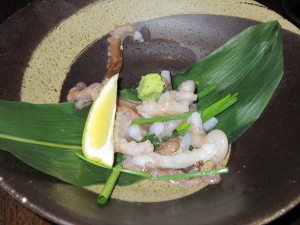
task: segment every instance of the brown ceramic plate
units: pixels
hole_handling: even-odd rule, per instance
[[[54,102],[63,101],[67,89],[80,80],[88,82],[98,81],[105,70],[105,59],[106,49],[105,36],[114,25],[126,22],[136,23],[148,41],[146,46],[129,42],[125,50],[125,60],[122,72],[123,81],[122,87],[134,86],[141,73],[151,72],[166,68],[176,71],[200,59],[234,35],[248,27],[261,21],[279,20],[283,27],[285,66],[284,77],[266,110],[253,126],[234,143],[231,157],[228,165],[231,172],[225,175],[221,184],[179,199],[155,203],[145,203],[131,202],[113,199],[104,207],[99,207],[95,201],[97,194],[81,188],[69,185],[29,167],[10,154],[0,151],[0,185],[18,200],[33,211],[54,222],[61,224],[238,224],[263,224],[278,217],[298,204],[300,200],[299,177],[300,120],[299,87],[300,79],[298,71],[300,42],[299,31],[293,26],[278,15],[251,1],[173,1],[104,1],[58,0],[56,1],[36,1],[7,20],[0,26],[0,98],[4,99],[37,102]]]

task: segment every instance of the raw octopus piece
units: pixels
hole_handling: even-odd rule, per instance
[[[123,60],[121,46],[124,39],[128,36],[132,36],[134,40],[138,41],[143,42],[144,40],[140,32],[131,24],[128,23],[120,26],[116,26],[114,30],[110,32],[110,36],[108,39],[109,46],[108,47],[108,54],[107,71],[103,78],[102,83],[94,83],[87,87],[84,83],[80,82],[74,88],[70,89],[69,93],[67,97],[67,101],[71,101],[75,103],[76,108],[81,109],[86,106],[90,105],[102,88],[103,84],[112,76],[119,73],[121,69]]]
[[[170,71],[166,70],[162,70],[161,72],[161,76],[163,80],[165,83],[165,87],[164,89],[165,91],[169,91],[173,90],[171,80],[171,76]]]
[[[67,101],[71,102],[75,102],[75,107],[79,109],[81,109],[91,104],[91,103],[96,97],[102,88],[103,86],[103,84],[99,83],[94,83],[87,87],[86,87],[85,83],[81,82],[78,82],[75,87],[71,88],[67,97]]]
[[[115,152],[119,152],[124,154],[129,155],[135,156],[148,153],[154,151],[154,148],[150,141],[141,142],[137,143],[136,141],[127,141],[131,138],[128,131],[129,131],[132,126],[132,124],[133,120],[142,118],[141,117],[141,116],[131,108],[127,106],[123,105],[117,107],[117,108],[114,131],[114,140]],[[139,130],[140,134],[139,134],[142,138],[145,136],[146,132],[146,128],[142,126],[139,126]]]
[[[137,40],[141,42],[145,42],[140,32],[132,25],[128,23],[120,26],[116,26],[114,30],[109,34],[111,35],[108,39],[109,46],[108,47],[108,55],[109,57],[107,67],[107,71],[103,79],[107,79],[116,74],[120,72],[122,65],[123,61],[122,52],[121,46],[124,39],[128,36],[132,36],[134,40]]]
[[[171,169],[184,169],[191,170],[193,166],[200,162],[212,161],[216,166],[225,159],[228,151],[228,139],[224,132],[219,130],[214,130],[206,135],[202,126],[201,115],[195,111],[188,119],[191,125],[187,134],[178,138],[172,138],[167,142],[161,146],[155,151],[150,151],[150,150],[139,153],[141,154],[132,155],[126,159],[124,165],[128,165],[132,167],[148,168],[149,171],[154,168]],[[193,151],[189,151],[190,144],[194,144],[194,148]],[[202,139],[199,141],[193,139],[197,138]]]
[[[225,157],[227,153],[228,149],[228,141],[227,137],[223,131],[218,130],[214,130],[204,137],[204,144],[200,148],[196,148],[191,151],[177,151],[177,154],[173,155],[162,155],[158,153],[154,152],[138,156],[132,157],[132,163],[137,166],[142,167],[167,168],[172,169],[179,169],[186,168],[200,161],[206,161],[210,160],[217,164],[221,162]]]
[[[204,142],[204,138],[206,135],[206,133],[203,127],[201,116],[199,113],[195,112],[189,117],[188,121],[190,122],[189,132],[191,135],[191,145],[197,148],[198,146],[198,148],[202,146]]]

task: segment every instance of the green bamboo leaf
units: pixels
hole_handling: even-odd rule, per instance
[[[193,65],[184,72],[177,75],[173,79],[175,88],[184,80],[190,79],[204,83],[211,84],[216,83],[218,86],[217,90],[206,97],[198,103],[199,109],[204,108],[229,93],[239,93],[238,102],[219,115],[218,118],[219,122],[216,128],[223,130],[227,135],[231,143],[235,141],[245,130],[252,125],[262,112],[271,98],[283,75],[283,56],[281,32],[280,24],[276,21],[265,23],[250,27],[231,39],[204,59]]]
[[[175,88],[184,80],[191,79],[199,82],[204,87],[211,84],[216,83],[218,88],[200,101],[198,105],[201,109],[230,93],[239,93],[238,102],[222,113],[218,117],[219,122],[217,127],[227,134],[231,142],[237,139],[259,116],[268,103],[278,84],[283,74],[283,62],[282,43],[279,22],[273,21],[248,28],[244,31],[230,40],[224,45],[199,62],[193,65],[183,72],[176,75],[173,80]],[[35,168],[72,184],[81,186],[105,182],[109,177],[111,170],[94,165],[75,155],[81,153],[81,141],[83,129],[89,109],[76,110],[71,103],[55,104],[41,104],[37,105],[21,102],[11,102],[0,99],[0,148],[10,152],[29,165]],[[122,185],[132,184],[144,178],[122,173],[117,184]],[[131,91],[127,96],[134,97],[135,93]],[[119,163],[122,157],[118,155],[117,159]]]
[[[73,103],[53,104],[33,104],[22,102],[13,102],[0,100],[0,149],[8,151],[32,167],[72,184],[79,186],[83,186],[106,182],[111,173],[111,169],[102,168],[81,159],[76,154],[82,154],[81,145],[82,133],[89,109],[78,110],[74,108]],[[122,173],[118,181],[118,185],[127,185],[139,181],[144,178],[138,176]],[[121,155],[115,158],[120,162]]]

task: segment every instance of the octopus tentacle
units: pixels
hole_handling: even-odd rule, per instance
[[[103,78],[102,83],[93,83],[87,87],[84,83],[80,82],[73,88],[71,88],[67,97],[67,100],[75,103],[76,108],[81,109],[86,106],[90,105],[97,95],[101,90],[103,85],[106,81],[108,79],[114,75],[119,73],[122,67],[123,60],[122,53],[122,43],[126,36],[132,36],[134,40],[139,40],[137,41],[144,42],[143,38],[140,32],[131,24],[128,23],[120,26],[116,26],[114,30],[110,32],[110,36],[108,39],[109,46],[108,49],[108,54],[107,71]]]
[[[108,39],[109,46],[108,49],[108,55],[109,57],[107,65],[107,71],[103,79],[107,79],[116,74],[120,72],[122,65],[123,61],[122,52],[122,48],[121,46],[123,41],[127,36],[131,36],[136,40],[142,42],[144,41],[142,36],[140,32],[131,24],[130,23],[126,23],[126,24],[118,26],[116,26],[114,30],[109,34],[111,35]]]

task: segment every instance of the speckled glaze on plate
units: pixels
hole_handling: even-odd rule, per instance
[[[39,103],[63,101],[67,89],[78,81],[92,82],[100,79],[105,70],[105,35],[117,24],[128,22],[136,23],[150,41],[146,46],[130,42],[126,45],[124,67],[122,71],[123,87],[134,86],[138,76],[144,73],[168,67],[175,71],[201,58],[233,36],[249,26],[264,21],[278,19],[284,29],[283,33],[285,57],[285,72],[283,80],[264,113],[252,127],[237,141],[233,144],[232,153],[229,163],[230,173],[225,175],[221,184],[179,199],[157,203],[137,203],[113,199],[104,207],[98,207],[95,201],[96,194],[81,188],[72,186],[30,168],[8,153],[0,151],[0,185],[21,202],[26,197],[25,206],[52,221],[61,224],[254,224],[263,224],[281,215],[300,202],[299,183],[299,119],[300,107],[298,98],[299,94],[299,78],[298,73],[300,41],[299,30],[279,16],[253,1],[223,1],[219,0],[211,1],[108,1],[54,0],[52,1],[37,1],[10,18],[0,25],[0,98],[27,101]]]

